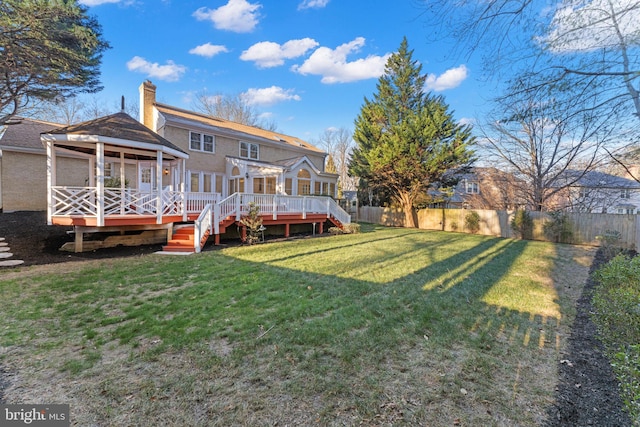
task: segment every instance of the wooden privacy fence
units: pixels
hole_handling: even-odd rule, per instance
[[[640,215],[573,213],[566,213],[570,224],[571,236],[568,243],[598,246],[602,242],[596,237],[612,231],[619,233],[620,237],[618,244],[626,248],[638,250],[640,246]],[[463,209],[422,209],[417,212],[417,222],[420,229],[460,232],[470,232],[465,226],[467,216],[473,211],[479,215],[479,229],[477,234],[490,235],[511,238],[518,237],[510,225],[516,211],[473,210]],[[389,226],[404,227],[404,212],[398,209],[363,206],[358,209],[358,221],[374,223]],[[544,233],[544,223],[553,220],[548,213],[528,211],[533,221],[533,240],[551,240]]]

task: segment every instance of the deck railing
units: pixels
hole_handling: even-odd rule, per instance
[[[52,216],[80,216],[102,218],[115,215],[152,215],[160,217],[164,215],[178,216],[190,213],[201,213],[208,204],[212,206],[213,223],[217,235],[219,222],[231,217],[240,220],[241,216],[247,213],[250,203],[258,205],[262,215],[270,215],[276,220],[279,214],[299,214],[304,218],[309,214],[326,214],[327,218],[332,217],[344,225],[350,222],[350,216],[332,198],[325,196],[292,196],[272,194],[256,194],[236,193],[222,200],[216,193],[186,193],[168,190],[154,191],[144,191],[127,188],[104,188],[102,201],[96,187],[78,187],[56,186],[51,188],[50,212]]]
[[[259,207],[262,215],[271,215],[273,219],[277,219],[278,214],[300,214],[304,218],[311,213],[316,214],[320,213],[325,214],[329,217],[333,217],[341,223],[346,224],[350,223],[350,215],[341,208],[331,197],[323,196],[299,196],[277,195],[235,193],[216,204],[217,208],[214,208],[214,226],[217,218],[221,220],[231,217],[235,217],[235,220],[240,220],[242,215],[248,213],[249,205],[253,203]]]
[[[212,230],[212,222],[213,218],[212,211],[212,204],[207,204],[202,211],[198,217],[195,221],[194,226],[194,249],[196,253],[199,253],[204,245]]]

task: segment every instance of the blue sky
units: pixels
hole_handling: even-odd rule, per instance
[[[158,101],[193,111],[195,95],[202,92],[241,95],[268,119],[276,124],[280,132],[309,140],[317,139],[327,128],[352,128],[365,96],[371,98],[375,91],[378,78],[383,72],[387,56],[398,49],[404,35],[428,78],[427,89],[444,96],[459,121],[472,120],[482,109],[488,96],[479,81],[479,66],[449,55],[452,46],[434,41],[419,2],[414,0],[383,1],[379,0],[80,0],[102,25],[104,38],[113,46],[104,54],[102,68],[103,91],[97,96],[108,105],[118,105],[123,94],[127,103],[138,103],[138,87],[147,78],[156,85]]]

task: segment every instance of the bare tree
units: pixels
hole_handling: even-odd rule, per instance
[[[460,49],[464,49],[468,55],[479,53],[484,55],[487,71],[503,80],[506,72],[513,83],[526,74],[528,87],[512,85],[505,97],[520,96],[519,91],[544,88],[555,98],[562,96],[587,100],[590,109],[599,110],[609,118],[614,112],[618,134],[629,143],[637,143],[639,133],[636,119],[640,119],[640,19],[640,0],[559,0],[551,3],[531,0],[461,0],[454,2],[447,0],[423,0],[433,24],[455,39]],[[625,166],[628,159],[618,156],[614,149],[607,148],[618,163]],[[598,98],[598,104],[589,101]]]
[[[227,95],[219,93],[210,94],[205,90],[196,95],[194,103],[194,109],[212,117],[215,117],[227,120],[272,131],[276,131],[276,124],[265,119],[261,115],[256,109],[245,101],[241,95]]]
[[[85,96],[74,96],[52,102],[45,102],[37,104],[30,110],[28,115],[32,117],[51,122],[69,125],[72,124],[94,119],[121,111],[124,103],[124,112],[133,117],[139,117],[138,113],[139,107],[137,103],[127,103],[122,99],[115,101],[110,105],[96,95],[87,95]]]
[[[593,107],[598,101],[597,97],[589,99],[592,104],[586,103],[584,99],[561,96],[557,98],[550,97],[546,87],[526,90],[514,89],[521,94],[517,100],[512,96],[500,102],[494,116],[500,116],[504,119],[490,121],[488,125],[481,128],[484,135],[483,151],[485,161],[489,160],[492,164],[501,166],[515,176],[514,185],[520,186],[517,192],[524,196],[529,206],[536,210],[546,210],[553,209],[552,202],[555,195],[572,185],[586,173],[596,167],[601,160],[603,153],[601,148],[615,137],[611,119],[616,114],[603,115],[601,110]],[[567,173],[575,169],[579,170],[578,175],[572,172],[571,179],[567,179]],[[523,86],[529,88],[528,82],[522,82]]]
[[[352,137],[352,133],[347,129],[342,127],[340,128],[331,128],[324,131],[316,144],[324,148],[329,155],[335,167],[335,171],[339,176],[339,187],[341,191],[354,191],[358,188],[356,178],[349,176],[348,172],[348,168],[354,143]]]

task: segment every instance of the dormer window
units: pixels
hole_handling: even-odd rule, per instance
[[[240,150],[239,157],[248,159],[257,160],[259,159],[259,145],[242,141],[240,143]]]
[[[215,153],[215,140],[214,136],[210,135],[203,134],[195,132],[190,132],[190,144],[189,148],[193,151],[199,151],[211,153]]]
[[[473,181],[465,180],[465,192],[468,194],[479,194],[479,187],[478,182]]]

